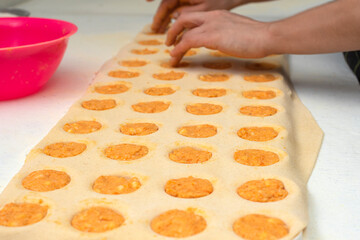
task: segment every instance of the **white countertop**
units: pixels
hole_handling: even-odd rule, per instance
[[[59,68],[46,86],[37,94],[18,100],[0,102],[0,191],[4,188],[13,175],[20,169],[27,154],[33,146],[38,143],[65,113],[71,104],[83,94],[94,73],[106,60],[110,58],[146,24],[150,22],[157,3],[148,4],[143,0],[126,1],[120,0],[108,0],[104,1],[86,0],[71,1],[33,0],[16,6],[30,11],[32,16],[58,18],[73,22],[79,26],[79,32],[71,38],[66,54]],[[326,55],[290,56],[291,79],[300,98],[313,115],[325,133],[325,137],[317,163],[309,183],[309,202],[310,222],[306,233],[309,240],[359,240],[360,232],[360,151],[360,85],[347,66],[341,54],[324,54]],[[294,12],[298,9],[304,9],[305,5],[282,7],[289,10],[285,14],[274,5],[263,5],[257,13],[258,18],[278,18]],[[240,10],[254,16],[254,5]],[[270,6],[274,7],[275,11],[264,11]]]

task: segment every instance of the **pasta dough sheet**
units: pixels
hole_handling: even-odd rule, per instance
[[[170,50],[163,44],[165,35],[150,34],[148,26],[129,44],[101,68],[84,96],[76,102],[43,140],[29,153],[21,170],[11,181],[0,196],[0,240],[76,239],[139,240],[183,238],[200,240],[239,239],[293,239],[303,231],[307,224],[307,193],[306,186],[319,152],[323,134],[310,113],[299,100],[286,75],[287,60],[285,56],[272,56],[262,59],[247,60],[235,58],[216,51],[205,49],[191,49],[178,68],[171,68],[168,63]]]

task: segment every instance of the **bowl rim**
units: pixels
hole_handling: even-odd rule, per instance
[[[65,35],[61,37],[52,40],[44,41],[38,43],[21,45],[21,46],[10,47],[6,47],[0,48],[0,52],[3,51],[8,51],[32,47],[45,45],[61,41],[68,38],[76,33],[78,29],[78,27],[74,24],[70,22],[58,19],[47,18],[33,17],[2,17],[0,20],[22,20],[33,19],[50,21],[61,22],[66,24],[70,26],[71,30]]]

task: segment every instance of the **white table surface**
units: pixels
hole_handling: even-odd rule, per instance
[[[26,155],[35,144],[37,144],[65,113],[72,103],[82,95],[90,82],[94,73],[106,60],[110,58],[146,24],[151,22],[151,13],[155,8],[156,3],[149,5],[144,1],[137,0],[132,1],[114,0],[99,1],[91,0],[64,1],[34,0],[16,6],[30,11],[32,16],[58,18],[73,22],[79,26],[79,32],[71,38],[66,54],[58,70],[43,89],[36,94],[22,99],[0,102],[0,192],[21,167]],[[308,185],[310,221],[306,232],[307,240],[355,240],[360,239],[360,106],[360,85],[345,63],[341,54],[323,54],[325,55],[290,56],[290,76],[300,98],[313,115],[325,133],[325,137],[316,166]],[[290,5],[285,15],[278,10],[257,12],[263,18],[277,18],[307,7],[299,4],[299,8]],[[239,10],[254,16],[253,6]],[[263,9],[268,9],[270,5],[264,5]]]

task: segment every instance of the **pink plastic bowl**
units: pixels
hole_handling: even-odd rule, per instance
[[[0,18],[0,100],[7,100],[22,97],[37,92],[50,78],[56,70],[62,59],[68,42],[68,38],[76,32],[77,28],[74,24],[60,20],[40,18],[24,17],[13,18]]]

